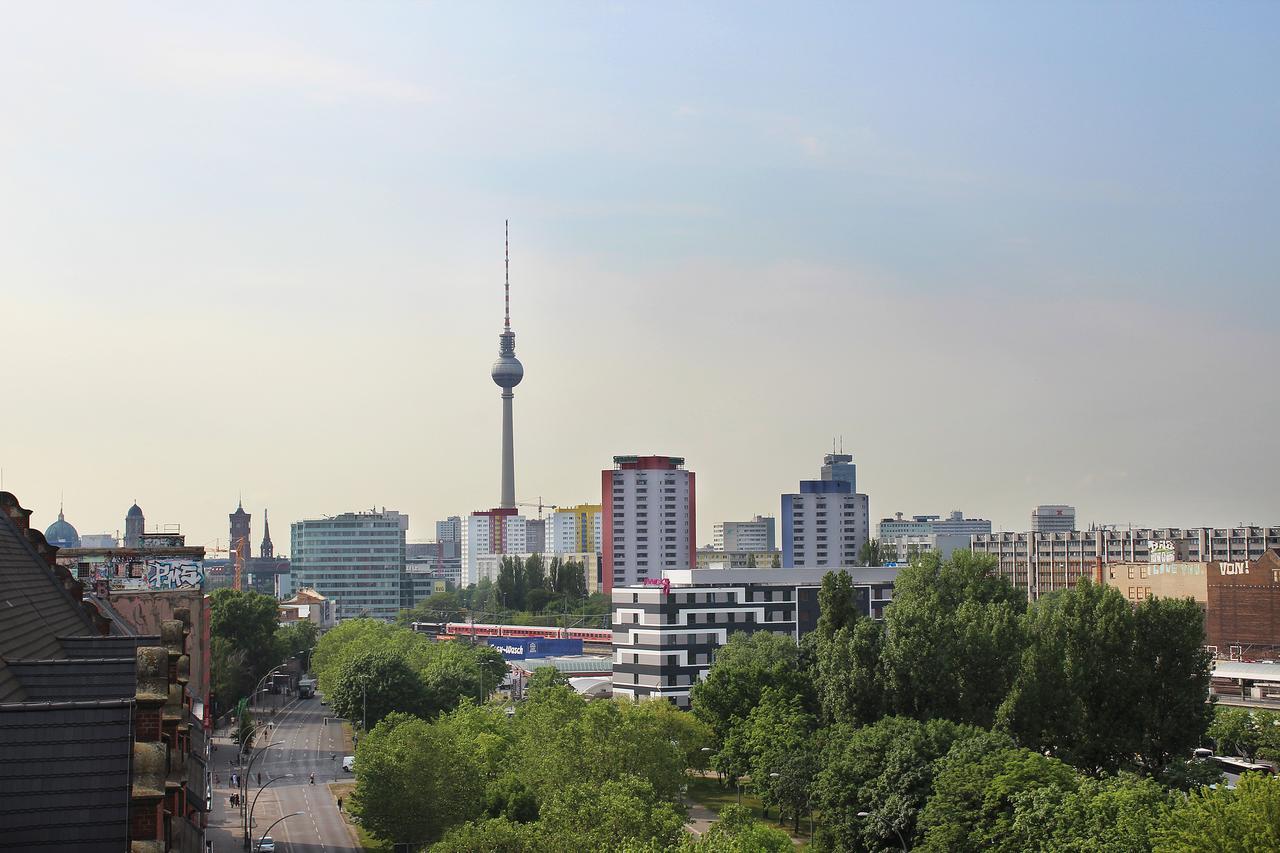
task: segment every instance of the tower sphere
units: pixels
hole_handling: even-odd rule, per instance
[[[498,358],[492,365],[491,376],[495,384],[505,389],[512,389],[521,382],[524,372],[521,362],[513,355],[505,355]]]

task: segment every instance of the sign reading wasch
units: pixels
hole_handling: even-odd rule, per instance
[[[520,660],[533,658],[552,657],[571,655],[581,655],[583,643],[582,639],[529,637],[481,637],[483,641],[494,648],[507,660]]]

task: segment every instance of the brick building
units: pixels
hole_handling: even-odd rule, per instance
[[[65,566],[57,565],[55,549],[29,523],[30,514],[11,493],[0,492],[0,600],[7,604],[0,619],[0,850],[50,849],[144,853],[201,851],[208,806],[206,728],[196,715],[189,689],[191,659],[186,652],[192,624],[189,609],[176,607],[173,618],[161,620],[158,634],[133,633],[106,602],[95,599]]]
[[[1280,657],[1280,549],[1266,551],[1258,560],[1208,563],[1206,575],[1207,591],[1206,624],[1207,643],[1215,650],[1217,657],[1245,660]]]

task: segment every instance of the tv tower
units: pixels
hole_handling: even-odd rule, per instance
[[[503,389],[501,394],[503,414],[501,508],[512,508],[516,507],[514,479],[513,422],[513,388],[521,382],[524,372],[522,364],[515,356],[515,335],[510,326],[509,243],[509,220],[504,223],[505,232],[504,247],[504,326],[499,338],[499,356],[492,366],[491,375],[494,382]]]

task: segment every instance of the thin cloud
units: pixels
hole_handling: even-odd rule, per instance
[[[242,90],[248,88],[270,87],[293,90],[320,101],[367,99],[403,103],[427,103],[436,100],[436,93],[419,84],[315,53],[291,44],[280,43],[236,48],[170,43],[151,57],[146,70],[168,83],[201,88]]]

